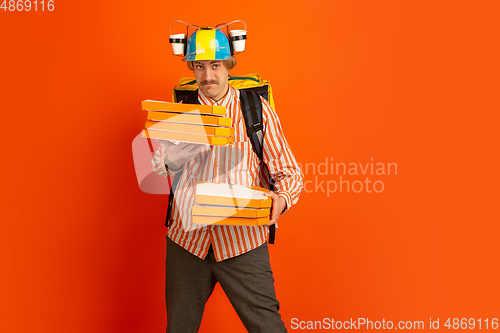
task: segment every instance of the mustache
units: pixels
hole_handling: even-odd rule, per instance
[[[210,81],[203,81],[199,84],[201,85],[210,84],[218,84],[218,81],[217,80],[214,80]]]

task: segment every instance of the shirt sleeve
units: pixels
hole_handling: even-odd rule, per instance
[[[284,198],[287,204],[286,211],[299,200],[299,196],[303,189],[303,174],[286,140],[277,114],[265,99],[261,98],[263,109],[263,124],[264,128],[263,151],[263,159],[268,167],[271,176],[275,183],[275,188],[274,192],[279,196]]]

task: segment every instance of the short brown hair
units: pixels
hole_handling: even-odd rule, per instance
[[[231,55],[230,58],[223,60],[222,61],[223,65],[229,70],[230,70],[235,67],[237,63],[235,58],[234,55]],[[189,61],[188,60],[187,65],[190,70],[193,70],[194,68],[194,64],[193,66],[194,61]]]

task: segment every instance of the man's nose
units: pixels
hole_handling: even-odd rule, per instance
[[[207,68],[205,72],[205,80],[210,82],[211,81],[215,79],[214,73],[212,69],[211,68]]]

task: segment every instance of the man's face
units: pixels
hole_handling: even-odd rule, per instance
[[[218,101],[224,97],[228,89],[228,71],[221,60],[200,60],[193,62],[193,70],[196,81],[198,84],[199,88],[205,96],[212,98],[214,101]]]

